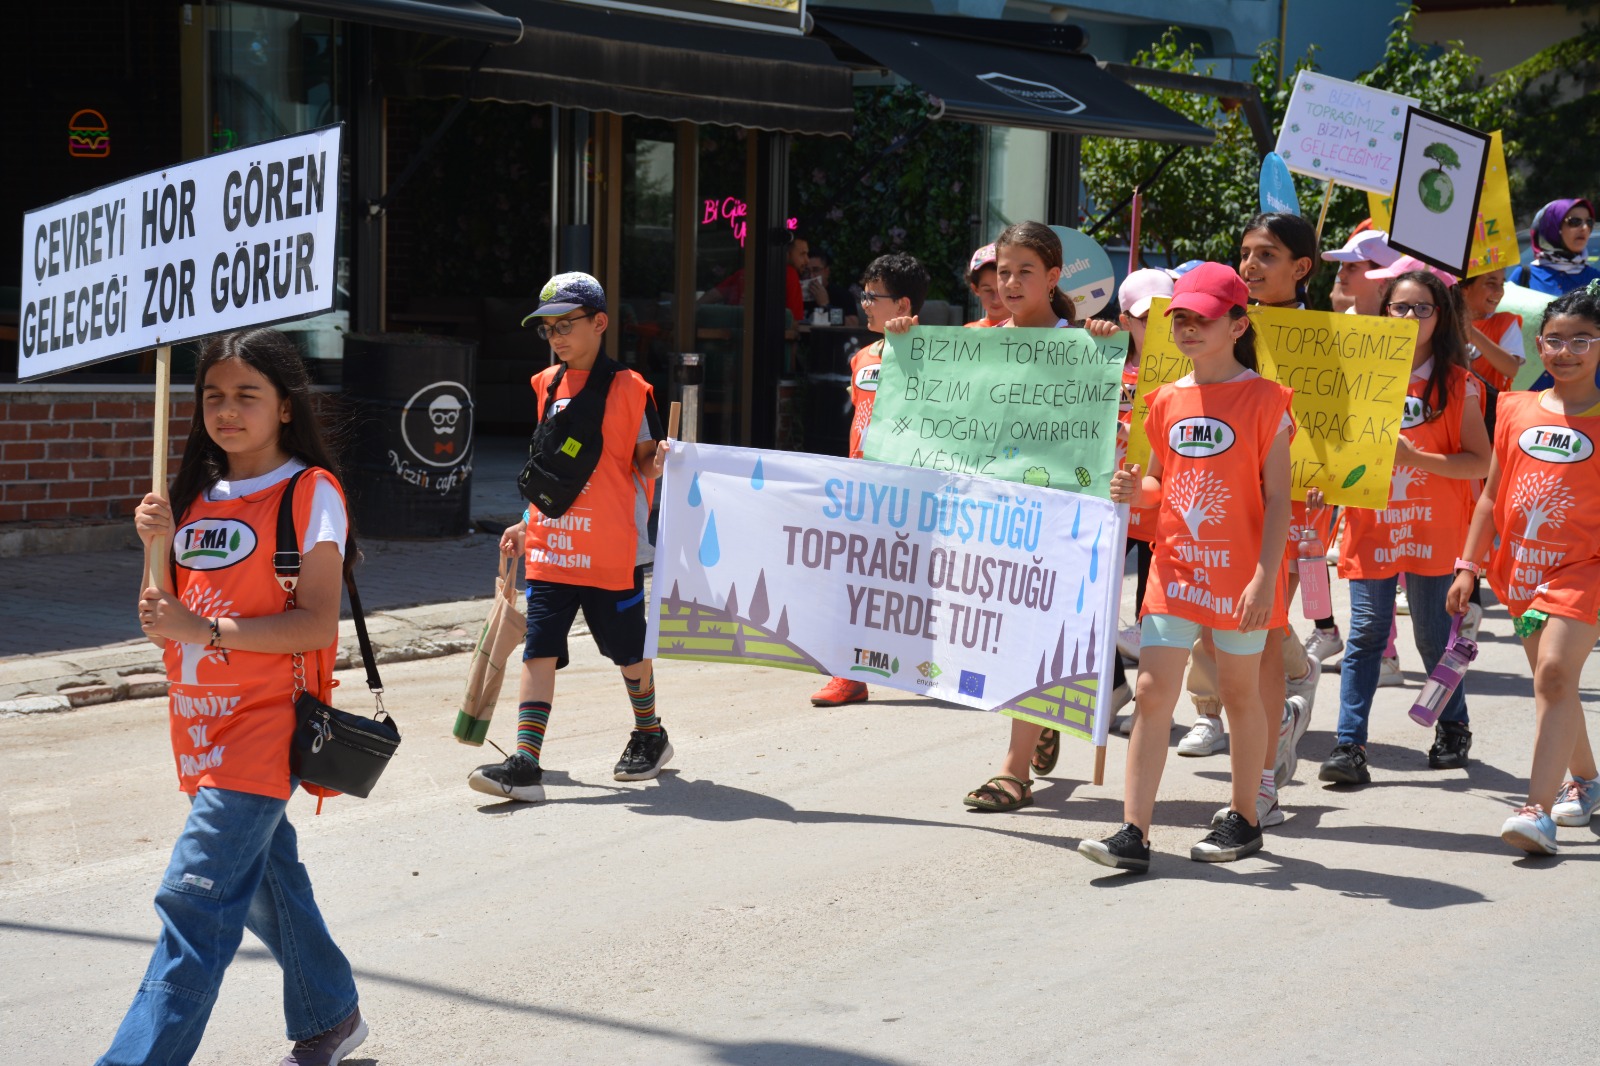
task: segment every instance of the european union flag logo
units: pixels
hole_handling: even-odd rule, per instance
[[[986,674],[963,670],[960,672],[959,689],[961,694],[975,698],[983,698]]]

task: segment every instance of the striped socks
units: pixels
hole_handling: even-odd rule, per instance
[[[551,703],[539,701],[527,701],[519,704],[518,711],[517,738],[517,751],[529,757],[535,765],[539,765],[540,755],[551,709]]]
[[[624,677],[635,721],[635,730],[651,733],[660,733],[662,728],[655,710],[655,690],[653,673],[638,681]]]

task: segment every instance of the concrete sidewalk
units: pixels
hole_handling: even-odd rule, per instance
[[[143,555],[137,547],[123,549],[0,559],[0,634],[0,715],[49,712],[121,699],[165,694],[165,679],[158,649],[140,636],[133,607],[142,581]],[[478,532],[437,541],[389,541],[363,538],[356,576],[378,662],[404,661],[470,650],[486,615],[498,565],[498,529],[516,520],[524,506],[514,485],[525,455],[526,442],[509,437],[475,441],[472,518],[495,532]],[[360,662],[355,633],[347,608],[340,629],[340,667]]]

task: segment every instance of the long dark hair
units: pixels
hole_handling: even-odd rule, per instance
[[[1259,365],[1256,348],[1257,338],[1253,323],[1248,318],[1248,312],[1244,307],[1234,306],[1229,309],[1228,316],[1230,320],[1245,318],[1249,324],[1247,330],[1234,341],[1233,356],[1236,362],[1250,370],[1259,372]]]
[[[1244,236],[1257,230],[1264,229],[1287,248],[1294,259],[1309,259],[1312,265],[1305,276],[1296,282],[1296,298],[1302,304],[1308,304],[1308,286],[1318,267],[1319,253],[1316,232],[1310,223],[1301,216],[1284,212],[1269,212],[1256,215],[1246,224],[1241,233],[1241,245]]]
[[[1056,234],[1045,224],[1035,221],[1024,221],[1008,226],[995,241],[996,251],[1005,246],[1015,246],[1029,249],[1038,255],[1047,272],[1052,269],[1061,269],[1064,264],[1062,245]],[[1051,309],[1058,317],[1073,325],[1077,324],[1076,308],[1073,300],[1057,287],[1052,287],[1050,298]]]
[[[1425,421],[1431,421],[1443,415],[1448,399],[1448,382],[1452,365],[1466,371],[1471,368],[1465,329],[1465,313],[1461,295],[1454,286],[1448,286],[1430,270],[1413,270],[1390,279],[1381,292],[1380,309],[1386,315],[1393,291],[1402,283],[1411,282],[1427,288],[1434,302],[1437,321],[1431,340],[1433,365],[1423,396]]]
[[[290,420],[280,426],[279,444],[289,455],[310,467],[319,467],[339,478],[339,467],[334,448],[330,447],[314,404],[314,390],[298,348],[285,334],[266,327],[217,336],[206,343],[199,357],[195,377],[194,412],[181,463],[171,485],[170,501],[175,524],[181,521],[186,510],[205,491],[214,485],[227,471],[227,454],[211,439],[204,425],[204,388],[208,372],[220,362],[234,358],[263,375],[290,406]],[[346,552],[345,568],[352,566],[354,552]]]

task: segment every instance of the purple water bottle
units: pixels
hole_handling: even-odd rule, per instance
[[[1411,719],[1425,727],[1433,726],[1444,706],[1460,683],[1467,669],[1478,653],[1477,642],[1459,635],[1462,616],[1456,616],[1453,620],[1448,644],[1440,660],[1431,673],[1416,701],[1408,713]]]

